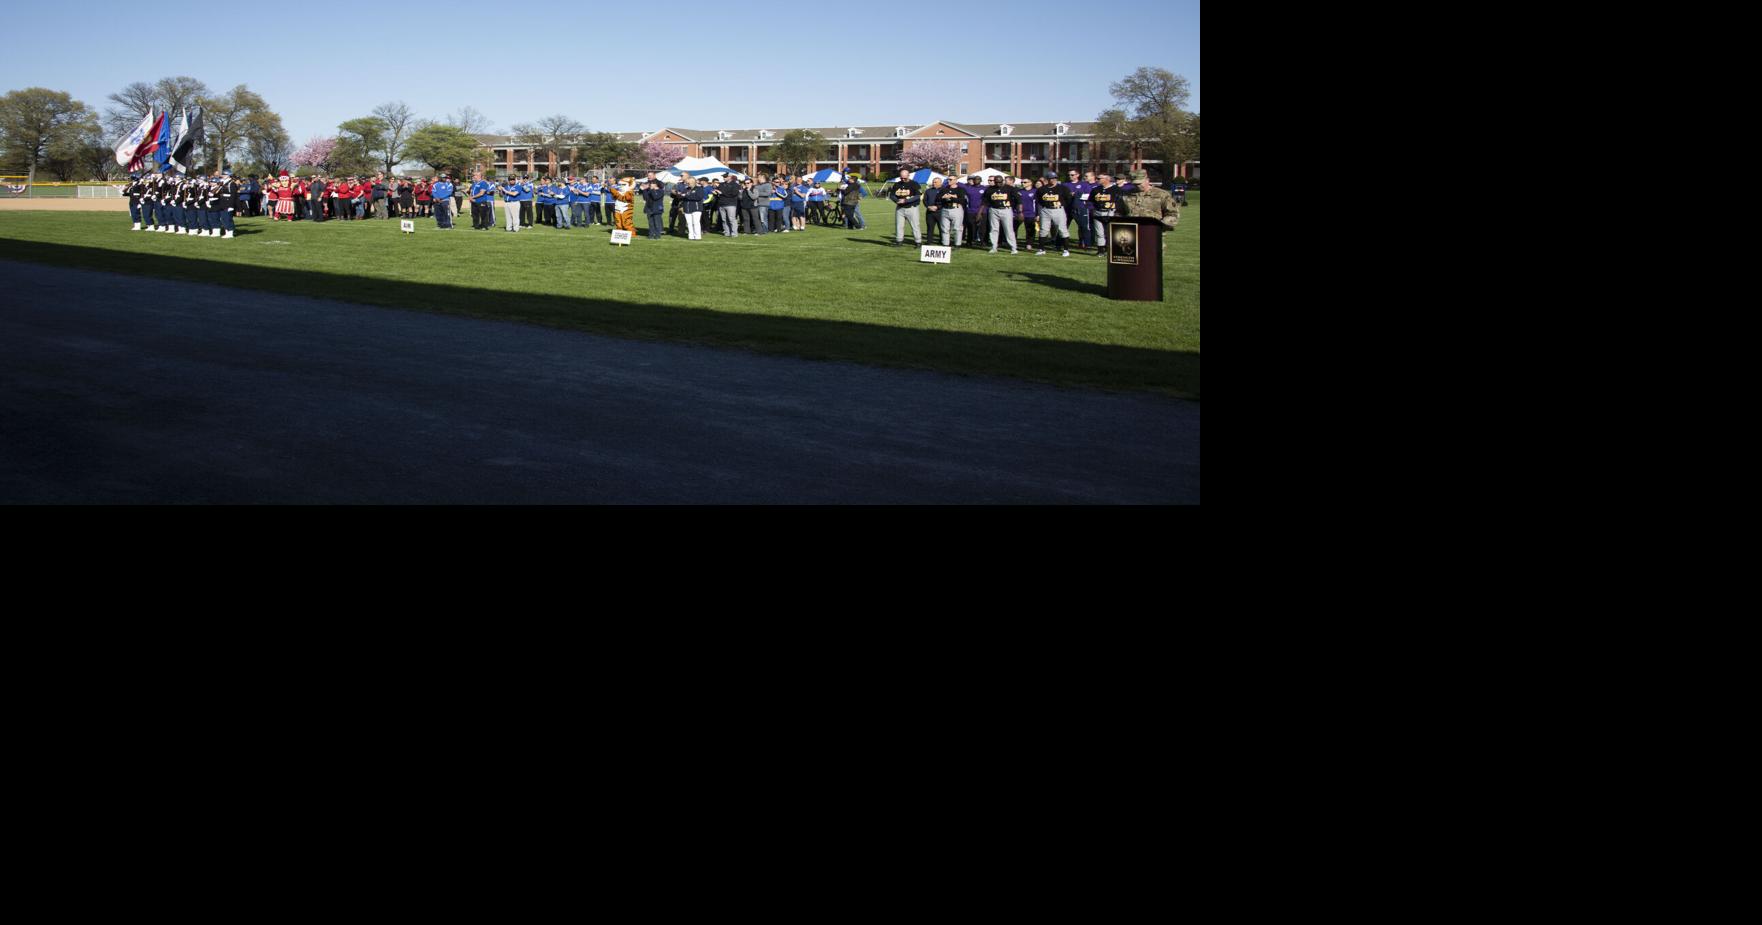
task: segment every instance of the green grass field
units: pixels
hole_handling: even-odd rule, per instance
[[[1200,211],[1198,194],[1191,193],[1179,227],[1165,236],[1165,302],[1116,302],[1106,298],[1106,259],[1084,253],[1066,258],[960,249],[949,266],[918,263],[916,247],[892,248],[893,208],[885,202],[865,201],[866,232],[811,226],[806,232],[759,237],[645,240],[641,216],[634,247],[611,247],[606,228],[472,231],[468,209],[459,230],[439,232],[431,219],[418,219],[416,235],[401,234],[395,221],[284,223],[242,218],[234,240],[130,231],[127,213],[0,211],[0,258],[188,280],[408,309],[546,325],[615,336],[735,347],[821,359],[1021,378],[1049,383],[1200,397]]]

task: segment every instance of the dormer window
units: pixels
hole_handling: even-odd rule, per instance
[[[717,136],[718,140],[726,140],[733,137],[733,133],[729,131],[718,131]]]
[[[903,126],[895,126],[894,133],[895,137],[905,137],[908,133],[907,127]]]
[[[774,132],[767,130],[761,130],[759,134],[759,138],[768,140],[774,137]]]
[[[860,137],[862,134],[861,130],[857,128],[851,128],[847,130],[847,137],[852,138]]]
[[[1002,136],[1007,136],[1011,135],[1013,131],[1013,125],[1004,124],[999,126],[999,134]]]
[[[1055,125],[1055,135],[1064,135],[1068,133],[1070,129],[1070,125],[1063,123],[1059,123]]]

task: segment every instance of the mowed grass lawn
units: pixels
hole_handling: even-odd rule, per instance
[[[1162,303],[1108,300],[1105,258],[1075,252],[1068,258],[960,249],[950,265],[922,264],[908,234],[906,248],[892,248],[893,208],[883,201],[865,202],[866,232],[812,226],[805,232],[760,237],[645,240],[641,216],[634,246],[611,247],[605,226],[563,231],[543,226],[518,232],[470,230],[468,209],[458,230],[439,232],[431,219],[417,219],[417,234],[403,235],[395,221],[277,223],[266,218],[238,220],[238,237],[228,240],[129,231],[128,214],[0,211],[0,257],[474,317],[532,323],[622,337],[667,340],[963,374],[1000,375],[1051,383],[1200,397],[1200,205],[1194,192],[1178,228],[1165,235],[1165,299]]]

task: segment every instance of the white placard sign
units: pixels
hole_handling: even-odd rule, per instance
[[[400,220],[400,227],[402,232],[409,233],[413,233],[415,229],[414,221],[410,220]]]
[[[920,262],[951,264],[952,248],[944,246],[921,246]]]
[[[625,230],[614,230],[611,234],[611,243],[615,245],[630,245],[632,242],[632,232]]]

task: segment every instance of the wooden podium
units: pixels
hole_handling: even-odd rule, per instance
[[[1108,263],[1108,298],[1118,300],[1163,301],[1162,243],[1161,237],[1164,227],[1159,219],[1117,217],[1106,221],[1107,240],[1105,244]]]

